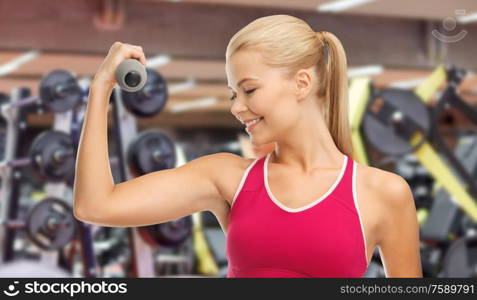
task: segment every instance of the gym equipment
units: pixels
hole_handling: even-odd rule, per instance
[[[464,217],[463,213],[452,199],[448,192],[444,189],[440,188],[436,193],[427,219],[422,225],[421,232],[422,239],[427,240],[441,242],[448,242],[450,235],[461,235],[465,234],[465,229],[459,221]],[[473,172],[477,164],[477,149],[475,146],[477,143],[477,135],[464,135],[459,138],[455,151],[456,158],[463,163],[463,165],[469,173]]]
[[[41,80],[39,90],[40,96],[32,96],[18,100],[12,103],[4,103],[0,106],[3,114],[12,109],[25,107],[34,104],[38,104],[45,108],[58,113],[65,112],[75,107],[80,104],[85,94],[82,91],[75,77],[69,72],[61,70],[56,70],[46,74]]]
[[[440,184],[455,198],[458,204],[473,220],[477,222],[477,202],[471,197],[470,191],[475,197],[477,189],[476,184],[469,176],[461,176],[468,188],[469,193],[436,151],[442,148],[439,144],[436,150],[429,142],[430,135],[434,138],[438,135],[436,118],[429,118],[429,114],[422,103],[428,101],[420,98],[417,93],[418,89],[422,95],[431,95],[430,91],[424,92],[424,87],[420,87],[414,91],[414,96],[403,90],[399,91],[394,89],[389,92],[382,93],[380,97],[372,98],[368,106],[367,112],[370,116],[366,117],[368,125],[363,127],[367,137],[373,145],[384,153],[393,156],[411,152],[434,178]],[[430,78],[442,83],[445,78],[440,75],[445,72],[444,67],[438,67]],[[453,169],[461,175],[465,175],[465,169],[459,164],[457,159],[450,159]],[[372,130],[376,130],[382,139],[381,143],[374,137]],[[440,86],[432,81],[426,81],[423,85]],[[451,83],[446,89],[454,89],[456,85]],[[443,95],[452,94],[451,90]],[[445,157],[451,157],[444,151]],[[424,123],[431,119],[431,124]],[[408,103],[404,107],[401,103]],[[451,69],[449,74],[453,74]]]
[[[62,181],[72,176],[71,172],[74,172],[75,156],[74,158],[75,152],[70,136],[63,132],[49,130],[51,131],[44,131],[36,137],[31,145],[28,158],[22,158],[9,161],[0,162],[0,169],[8,167],[15,168],[31,165],[38,174],[48,180],[56,182]]]
[[[0,118],[0,161],[4,159],[5,146],[6,140],[6,126],[7,124],[3,118]],[[4,94],[5,93],[0,93],[0,108],[1,106],[1,105],[10,101],[8,95]]]
[[[82,89],[74,75],[68,71],[60,70],[55,70],[46,74],[41,80],[39,90],[39,96],[32,96],[20,99],[12,103],[6,103],[8,98],[4,96],[0,98],[1,110],[4,115],[9,111],[15,108],[22,108],[34,104],[38,104],[42,107],[57,113],[65,112],[72,109],[85,102],[89,91]],[[147,69],[147,75],[141,73],[139,82],[134,89],[127,88],[123,91],[124,95],[125,106],[132,113],[139,117],[151,117],[160,112],[165,105],[168,96],[166,80],[156,71],[151,69]],[[126,71],[126,73],[123,77],[131,84],[136,84],[137,74],[136,70],[123,69],[116,71],[122,74]],[[139,88],[136,92],[127,92],[126,90],[133,91]]]
[[[419,164],[418,160],[412,154],[404,156],[402,159],[396,161],[395,168],[395,172],[404,178],[412,188],[412,192],[416,207],[418,210],[423,208],[427,210],[431,207],[432,201],[433,203],[432,191],[434,184],[434,180],[423,166]]]
[[[12,220],[2,221],[1,225],[14,229],[25,229],[31,241],[40,248],[44,250],[57,250],[62,248],[74,238],[76,231],[76,220],[72,213],[72,208],[66,202],[59,199],[50,197],[43,200],[37,204],[32,208],[25,221],[17,220]]]
[[[76,221],[72,213],[72,208],[64,201],[54,198],[48,198],[43,200],[33,207],[27,219],[26,227],[31,241],[42,249],[51,250],[59,249],[63,247],[73,239],[76,230]]]
[[[374,97],[370,100],[368,111],[363,120],[363,129],[367,140],[376,148],[382,152],[394,156],[398,156],[414,152],[417,149],[424,143],[428,135],[430,125],[428,112],[426,107],[415,94],[414,92],[406,90],[387,88],[376,92]],[[409,140],[416,131],[420,133],[418,141],[409,145]]]
[[[151,130],[140,133],[130,145],[127,154],[127,158],[130,167],[135,174],[139,176],[156,171],[173,168],[176,163],[176,155],[174,143],[172,141],[166,134],[155,130]]]
[[[157,72],[148,68],[147,71],[147,80],[143,88],[135,92],[130,92],[127,90],[122,90],[122,99],[125,107],[136,116],[141,117],[151,117],[159,113],[164,107],[167,101],[168,95],[167,83],[163,77]]]
[[[148,75],[144,67],[138,60],[134,59],[126,59],[118,65],[115,73],[115,77],[116,81],[121,88],[125,91],[130,92],[136,92],[142,89],[146,83],[148,79]]]
[[[468,236],[460,238],[453,243],[451,245],[449,249],[444,258],[443,266],[443,270],[440,276],[443,277],[456,277],[477,278],[477,235]]]
[[[226,253],[226,239],[223,231],[214,214],[208,211],[205,211],[194,214],[194,217],[198,219],[194,224],[194,245],[197,258],[197,270],[200,274],[207,275],[211,275],[221,277],[226,277],[228,263]]]
[[[156,246],[175,247],[182,243],[191,235],[192,231],[192,219],[190,215],[176,220],[171,221],[154,225],[140,227],[138,228],[140,236],[148,243],[152,246]]]
[[[449,242],[450,232],[458,232],[458,227],[468,227],[468,223],[474,224],[477,219],[477,206],[471,194],[475,197],[472,186],[476,181],[470,182],[468,176],[458,176],[453,172],[460,167],[452,169],[454,163],[445,157],[441,158],[429,143],[440,137],[437,131],[438,109],[429,111],[426,106],[409,102],[409,108],[401,107],[406,99],[413,99],[417,102],[428,103],[433,95],[445,81],[446,77],[450,78],[447,88],[440,100],[441,107],[447,107],[453,103],[442,104],[442,100],[452,98],[452,102],[457,102],[456,95],[457,79],[461,78],[463,74],[439,66],[426,81],[414,90],[414,95],[410,95],[409,92],[392,89],[376,92],[367,78],[354,79],[351,83],[350,90],[350,121],[353,144],[357,161],[364,164],[369,164],[365,149],[361,131],[365,133],[368,141],[376,148],[391,157],[388,161],[398,161],[397,156],[407,156],[411,154],[416,158],[425,169],[444,189],[437,193],[427,218],[428,205],[418,210],[419,222],[421,226],[426,221],[436,220],[428,226],[434,230],[428,232],[433,238],[421,248],[421,254],[423,258],[423,268],[432,271],[427,274],[432,276],[439,267],[437,263],[445,250],[445,243]],[[467,105],[460,103],[457,104],[469,111],[476,111]],[[459,225],[458,219],[464,219],[468,220],[467,225]],[[473,122],[477,120],[474,113],[466,112],[469,117],[473,116]],[[466,214],[463,218],[459,217],[461,207]],[[382,138],[376,138],[374,128]],[[363,119],[367,119],[366,130],[364,124]],[[439,228],[431,225],[439,223]],[[436,150],[444,148],[437,145]],[[460,182],[463,177],[465,185]],[[420,236],[425,238],[426,234]],[[464,174],[458,171],[459,175]]]

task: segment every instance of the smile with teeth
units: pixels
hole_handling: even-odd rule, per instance
[[[263,118],[264,117],[259,117],[259,118],[249,121],[245,122],[246,127],[250,127],[250,126],[255,124],[262,120]]]

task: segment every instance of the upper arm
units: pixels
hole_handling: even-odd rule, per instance
[[[141,176],[115,185],[113,190],[108,199],[98,199],[96,209],[91,207],[82,219],[87,222],[105,226],[141,226],[165,222],[205,210],[212,210],[224,200],[219,190],[217,182],[220,178],[220,169],[233,165],[234,160],[241,159],[237,155],[226,153],[218,153],[197,158],[177,168],[158,171]]]
[[[385,271],[387,277],[422,277],[422,270],[420,258],[420,251],[419,228],[413,196],[410,188],[407,182],[401,177],[392,173],[387,173],[380,189],[380,197],[385,205],[379,228],[378,239],[378,244],[381,258]]]

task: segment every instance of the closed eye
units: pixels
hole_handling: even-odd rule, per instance
[[[250,94],[254,92],[256,89],[253,89],[245,91],[246,94]]]
[[[248,90],[244,91],[245,93],[249,95],[249,94],[253,93],[256,89],[250,89],[252,90]],[[235,94],[234,92],[230,98],[230,100],[234,100],[237,96],[236,92]]]

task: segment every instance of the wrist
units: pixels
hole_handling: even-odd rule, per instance
[[[94,89],[95,91],[100,90],[98,91],[103,90],[107,92],[108,92],[114,88],[115,83],[109,80],[95,77],[91,83],[90,85],[90,89]]]

